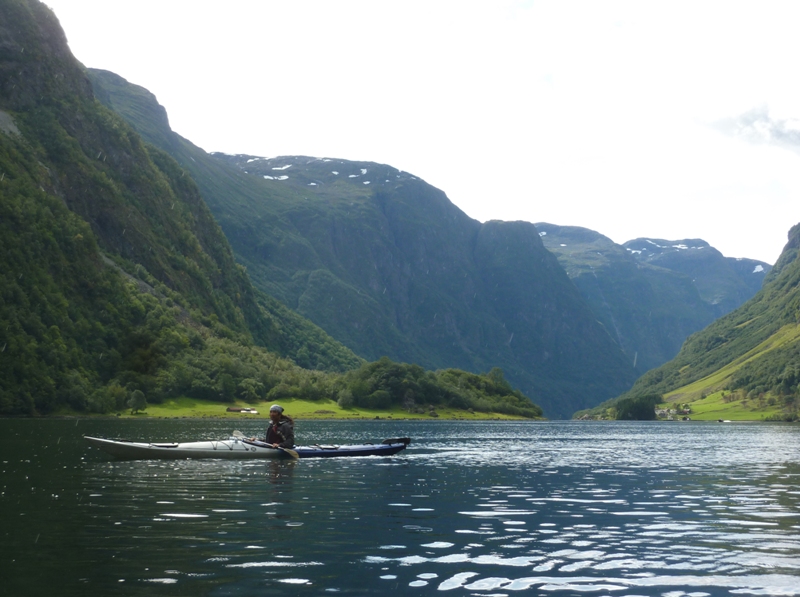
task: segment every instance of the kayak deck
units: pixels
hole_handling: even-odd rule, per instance
[[[231,437],[227,439],[180,443],[160,442],[155,443],[135,442],[127,440],[114,440],[85,436],[85,440],[91,445],[117,458],[130,460],[145,459],[270,459],[291,457],[285,451],[259,441],[238,437]],[[402,451],[410,442],[409,438],[386,439],[381,444],[296,446],[293,450],[302,458],[352,457],[361,456],[389,456]]]
[[[393,455],[405,449],[407,443],[391,443],[389,444],[368,444],[358,445],[324,446],[316,445],[295,447],[295,450],[298,454],[300,458],[321,458],[347,456],[351,457],[358,456],[384,456]]]

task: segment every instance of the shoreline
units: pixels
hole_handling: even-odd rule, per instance
[[[446,407],[435,407],[427,405],[419,408],[417,412],[409,412],[398,407],[388,410],[376,410],[361,408],[342,409],[334,400],[311,401],[294,399],[286,399],[278,402],[284,407],[286,414],[299,421],[317,420],[382,421],[426,421],[447,420],[470,421],[496,421],[503,420],[526,421],[547,420],[542,418],[533,418],[496,412],[474,412]],[[271,402],[246,403],[240,402],[231,403],[211,402],[182,397],[167,400],[159,404],[150,404],[141,412],[134,414],[127,410],[111,413],[86,413],[69,410],[61,410],[51,414],[19,418],[66,418],[155,420],[162,419],[182,419],[246,421],[269,421],[268,413]],[[251,409],[258,412],[228,412],[226,408]]]

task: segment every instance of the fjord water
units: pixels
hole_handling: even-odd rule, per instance
[[[83,434],[151,441],[226,438],[233,424],[220,420],[24,420],[1,420],[0,512],[3,573],[0,595],[378,595],[393,591],[406,595],[607,595],[634,596],[800,595],[800,426],[768,423],[658,423],[362,421],[299,422],[297,430],[301,443],[362,443],[400,435],[414,438],[407,451],[395,457],[290,461],[114,461],[83,443]],[[248,435],[261,429],[263,422],[244,420],[236,426]]]

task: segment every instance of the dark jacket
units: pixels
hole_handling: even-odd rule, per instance
[[[277,425],[270,423],[267,429],[266,436],[266,443],[271,444],[275,443],[284,448],[292,448],[294,445],[294,438],[293,423],[292,419],[283,414]]]

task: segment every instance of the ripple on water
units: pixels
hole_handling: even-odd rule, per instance
[[[228,564],[227,568],[290,568],[314,566],[323,566],[323,562],[299,562],[277,561],[263,561],[261,562],[247,562],[236,564]]]
[[[291,584],[297,585],[304,584],[311,584],[311,581],[309,579],[293,578],[284,578],[282,579],[276,579],[278,583]]]
[[[167,585],[171,584],[175,584],[179,581],[174,578],[146,578],[141,580],[144,582]]]

